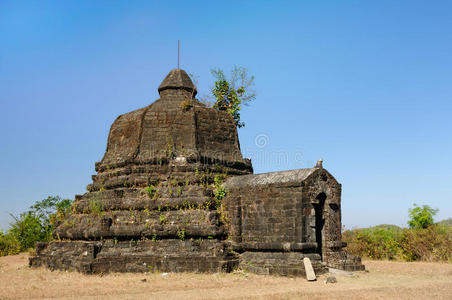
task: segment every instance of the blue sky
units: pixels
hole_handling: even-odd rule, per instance
[[[0,228],[7,229],[10,213],[19,214],[35,202],[51,195],[73,198],[75,194],[83,194],[94,170],[94,163],[102,158],[110,125],[118,115],[148,105],[158,98],[157,87],[169,71],[177,65],[177,39],[181,40],[181,68],[198,76],[200,95],[207,94],[212,83],[209,69],[218,67],[229,71],[234,65],[244,66],[255,76],[257,99],[241,113],[247,127],[238,131],[244,155],[252,158],[256,173],[314,166],[318,158],[323,157],[325,167],[343,184],[342,207],[343,224],[349,228],[387,223],[406,225],[408,209],[413,203],[429,205],[440,210],[436,220],[452,217],[452,1],[345,1],[0,1],[0,100],[2,116],[0,120]],[[261,148],[255,143],[263,140],[265,145]]]

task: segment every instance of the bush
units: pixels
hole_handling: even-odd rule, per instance
[[[17,254],[21,251],[21,246],[18,240],[11,234],[4,234],[4,233],[0,231],[0,256],[12,255]]]
[[[401,231],[399,227],[384,227],[379,226],[371,228],[343,232],[343,240],[347,242],[348,244],[347,250],[353,254],[374,259],[397,259],[401,257],[402,249],[400,245]]]
[[[47,198],[37,202],[32,206],[31,206],[29,211],[22,213],[18,216],[11,215],[15,221],[10,224],[10,229],[5,233],[1,232],[0,237],[0,256],[19,253],[35,247],[37,241],[50,241],[52,238],[52,232],[56,221],[64,219],[70,211],[72,204],[72,200],[68,199],[62,199],[57,196],[50,196]]]
[[[401,229],[395,226],[380,226],[364,229],[348,230],[343,233],[343,240],[348,244],[346,250],[352,254],[373,259],[390,259],[409,261],[452,261],[452,228],[438,225],[432,225],[425,228]]]
[[[344,241],[347,242],[347,250],[352,254],[373,259],[402,259],[408,261],[452,261],[452,228],[448,219],[435,225],[433,218],[438,211],[427,205],[421,207],[414,204],[413,208],[409,210],[409,214],[410,220],[408,221],[409,229],[402,229],[394,225],[381,225],[365,229],[348,230],[344,232],[342,236]]]
[[[408,261],[415,261],[419,260],[424,261],[445,261],[452,262],[452,236],[451,229],[444,226],[432,225],[424,229],[420,228],[410,229],[403,230],[402,238],[400,243],[403,250],[404,259]]]
[[[13,216],[15,222],[10,224],[11,226],[9,232],[20,244],[20,251],[22,252],[34,247],[38,241],[49,241],[51,237],[51,226],[46,226],[46,224],[41,223],[40,219],[36,215],[31,212],[21,213],[20,217]]]

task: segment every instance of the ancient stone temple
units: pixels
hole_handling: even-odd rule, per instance
[[[97,174],[92,176],[93,183],[87,186],[87,193],[75,197],[72,214],[57,223],[54,233],[55,240],[48,243],[38,243],[35,257],[30,258],[30,266],[45,266],[52,269],[75,270],[86,273],[168,271],[229,272],[238,267],[261,274],[304,275],[303,257],[309,257],[318,273],[328,266],[349,270],[360,270],[364,268],[359,257],[352,257],[341,249],[345,246],[341,241],[341,185],[319,164],[313,168],[253,175],[251,161],[242,157],[235,122],[229,114],[207,107],[196,99],[196,88],[184,70],[176,69],[169,73],[158,88],[160,98],[148,106],[119,116],[111,126],[105,156],[94,166]]]

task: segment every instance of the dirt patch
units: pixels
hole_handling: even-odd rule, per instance
[[[308,282],[303,278],[293,278],[270,276],[261,276],[243,273],[227,274],[216,274],[170,273],[166,275],[161,273],[145,274],[128,274],[84,275],[74,272],[51,271],[44,269],[29,269],[28,264],[28,255],[23,254],[15,256],[0,257],[0,299],[40,298],[77,299],[231,299],[360,299],[451,299],[452,291],[452,264],[430,263],[413,263],[378,261],[364,261],[369,272],[355,272],[356,276],[334,275],[338,282],[334,284],[325,284],[326,275],[320,276],[316,282]]]

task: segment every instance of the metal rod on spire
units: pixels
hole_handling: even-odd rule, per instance
[[[178,39],[178,70],[179,68],[179,55],[180,49],[179,51],[180,47],[180,44]]]

